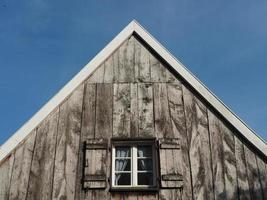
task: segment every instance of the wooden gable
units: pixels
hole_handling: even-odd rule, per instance
[[[7,199],[117,199],[226,199],[265,199],[267,195],[267,165],[266,158],[234,127],[191,86],[177,73],[154,51],[137,35],[133,34],[129,37],[98,66],[93,73],[89,76],[34,129],[0,166],[0,199]],[[101,160],[105,164],[95,165],[95,169],[87,169],[93,171],[101,170],[105,166],[106,184],[101,185],[102,189],[83,191],[81,181],[83,177],[83,141],[108,141],[113,137],[120,138],[155,138],[161,141],[180,141],[171,148],[160,148],[160,169],[164,176],[161,189],[154,193],[109,193],[110,159],[110,152],[101,153]],[[97,152],[90,154],[90,160],[99,160]],[[167,174],[180,174],[179,178],[168,178]],[[181,185],[173,187],[178,179],[183,181]]]

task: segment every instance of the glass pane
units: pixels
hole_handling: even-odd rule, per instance
[[[138,173],[138,185],[153,185],[153,174],[151,173]]]
[[[129,146],[123,146],[121,147],[116,147],[116,157],[131,157],[131,153],[130,148]]]
[[[152,157],[152,147],[151,145],[148,145],[144,146],[140,146],[136,147],[138,148],[138,157]]]
[[[115,185],[131,185],[131,174],[129,173],[116,173],[115,176]]]
[[[138,170],[141,171],[148,171],[153,169],[152,160],[153,159],[138,159]]]
[[[115,164],[115,170],[118,171],[131,171],[131,160],[129,159],[116,159]]]

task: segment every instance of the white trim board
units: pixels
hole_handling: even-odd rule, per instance
[[[267,157],[267,146],[266,142],[251,129],[235,114],[199,80],[181,63],[170,53],[137,22],[133,20],[102,50],[75,76],[28,121],[9,138],[0,148],[0,162],[11,153],[14,148],[35,128],[36,128],[41,121],[50,113],[77,87],[111,54],[115,50],[129,37],[135,32],[137,34],[160,56],[181,76],[207,101],[229,122],[262,153]]]

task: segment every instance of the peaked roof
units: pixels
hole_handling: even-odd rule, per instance
[[[140,37],[161,57],[190,85],[208,102],[249,141],[261,152],[267,157],[267,146],[266,142],[251,129],[217,97],[199,80],[181,63],[152,36],[137,22],[133,20],[101,51],[73,78],[28,121],[9,138],[0,148],[0,161],[7,157],[11,152],[33,129],[37,127],[40,122],[51,112],[77,87],[91,74],[92,74],[99,65],[129,37],[134,33]]]

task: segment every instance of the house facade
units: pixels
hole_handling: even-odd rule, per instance
[[[254,133],[180,63],[136,22],[133,21],[42,109],[0,148],[0,199],[19,200],[29,199],[90,200],[116,199],[147,200],[155,199],[164,200],[219,199],[262,200],[267,199],[267,144]]]

